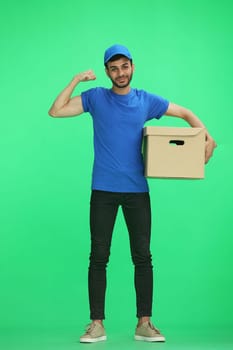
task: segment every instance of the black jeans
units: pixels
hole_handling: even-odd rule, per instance
[[[119,206],[121,206],[129,234],[132,260],[135,267],[134,281],[136,293],[137,317],[147,316],[151,316],[152,308],[153,282],[152,258],[150,250],[151,222],[151,210],[149,193],[123,193],[109,192],[93,190],[91,195],[90,208],[91,249],[88,279],[88,284],[90,308],[90,319],[105,319],[106,269],[109,260],[112,234]]]

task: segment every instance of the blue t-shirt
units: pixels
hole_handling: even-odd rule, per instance
[[[142,144],[144,123],[153,118],[159,119],[167,110],[169,102],[161,97],[147,92],[143,90],[131,89],[129,93],[125,95],[120,95],[115,93],[110,89],[98,87],[85,91],[81,95],[84,112],[89,112],[93,118],[94,136],[94,161],[92,177],[92,189],[114,192],[148,192],[149,190],[146,178],[144,176],[144,166],[142,152]]]

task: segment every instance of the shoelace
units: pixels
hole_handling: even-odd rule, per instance
[[[90,334],[91,332],[95,327],[96,326],[95,323],[91,323],[87,325],[85,330],[87,334]]]
[[[152,330],[153,330],[158,334],[160,334],[159,328],[158,330],[151,322],[148,322],[149,325]]]

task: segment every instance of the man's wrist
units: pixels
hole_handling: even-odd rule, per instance
[[[81,80],[79,76],[80,75],[76,75],[76,77],[75,75],[72,81],[74,84],[75,85],[79,84]]]

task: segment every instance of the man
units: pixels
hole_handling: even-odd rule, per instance
[[[150,250],[151,220],[150,198],[147,181],[144,176],[143,161],[141,151],[143,127],[146,121],[166,115],[182,118],[193,127],[204,127],[203,123],[190,110],[172,103],[161,97],[142,90],[131,88],[130,84],[134,71],[134,66],[130,52],[124,45],[113,45],[105,51],[104,58],[105,71],[112,83],[111,90],[99,87],[82,92],[80,96],[71,97],[74,89],[79,83],[97,79],[92,70],[77,74],[56,99],[49,111],[50,115],[54,117],[64,117],[80,115],[84,112],[89,112],[93,118],[94,136],[94,148],[95,154],[92,179],[92,189],[90,205],[90,216],[91,246],[88,282],[91,323],[86,332],[80,339],[81,342],[94,342],[106,340],[106,334],[103,326],[106,284],[106,268],[109,259],[112,233],[119,206],[121,206],[129,234],[132,259],[135,269],[135,276],[134,280],[136,293],[137,316],[138,320],[135,335],[135,340],[153,341],[165,341],[165,337],[160,332],[151,322],[153,286],[152,258]],[[206,130],[206,149],[205,158],[207,162],[211,156],[216,145],[212,138]]]

